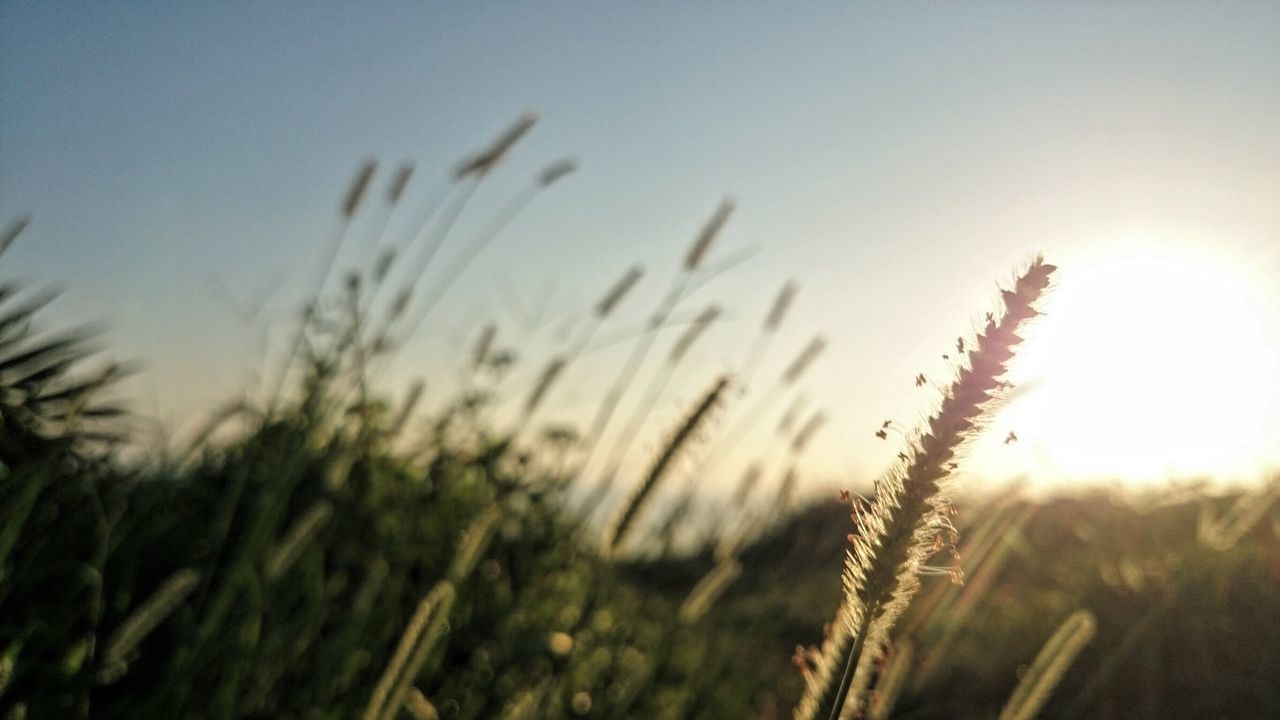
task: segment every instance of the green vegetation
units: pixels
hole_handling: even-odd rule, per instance
[[[373,370],[418,323],[404,323],[415,286],[394,295],[382,315],[371,312],[395,255],[385,254],[333,296],[322,293],[333,262],[325,270],[271,401],[231,403],[187,451],[131,460],[125,444],[129,417],[109,399],[122,367],[97,368],[85,333],[41,334],[37,314],[52,297],[0,286],[0,718],[167,718],[761,718],[848,716],[930,718],[1049,717],[1053,718],[1280,716],[1280,524],[1272,514],[1276,489],[1218,497],[1197,491],[1137,499],[1104,495],[1031,501],[1012,490],[988,500],[951,499],[944,485],[955,453],[978,422],[1053,267],[1034,260],[983,327],[937,412],[867,503],[825,501],[790,510],[786,484],[767,523],[752,521],[740,502],[760,473],[750,469],[738,496],[687,552],[671,536],[687,524],[688,500],[663,509],[650,501],[678,458],[721,428],[714,412],[732,380],[708,376],[706,393],[673,426],[628,503],[606,508],[615,519],[606,534],[586,518],[606,500],[612,476],[586,482],[567,456],[590,455],[618,400],[610,396],[586,439],[562,427],[540,432],[535,413],[583,350],[581,342],[553,359],[527,395],[517,427],[498,431],[490,419],[497,378],[512,361],[485,328],[473,357],[474,376],[446,409],[423,419],[415,410],[421,386],[396,403],[371,389]],[[623,395],[730,213],[725,202],[704,229],[614,387]],[[728,446],[786,393],[823,349],[814,339],[750,413],[727,426]],[[457,170],[456,182],[478,182],[533,122],[527,118]],[[790,477],[824,414],[784,422]],[[746,366],[752,369],[796,290],[786,285]],[[596,308],[591,334],[640,276],[632,269]],[[344,224],[358,211],[374,170],[366,164],[342,205]],[[424,231],[428,263],[448,230]],[[537,179],[541,189],[572,168],[559,163]],[[819,653],[824,624],[841,663]],[[409,171],[400,171],[388,202],[397,203]],[[14,225],[0,241],[5,249],[22,229]],[[615,473],[626,448],[605,460]],[[925,563],[955,553],[941,568]]]

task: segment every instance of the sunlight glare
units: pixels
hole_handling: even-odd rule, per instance
[[[1017,372],[1017,380],[1035,387],[1011,410],[1021,436],[1066,477],[1143,480],[1180,475],[1221,475],[1256,464],[1264,425],[1275,396],[1278,368],[1275,348],[1241,282],[1204,262],[1146,252],[1063,271]]]

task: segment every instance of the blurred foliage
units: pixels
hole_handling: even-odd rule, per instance
[[[592,530],[567,509],[571,482],[563,457],[574,431],[553,426],[526,447],[491,431],[484,419],[491,396],[477,387],[400,443],[400,424],[360,383],[370,353],[342,334],[309,336],[298,396],[266,410],[228,412],[229,438],[141,464],[121,462],[113,444],[126,419],[99,399],[119,372],[80,370],[90,355],[81,335],[42,340],[30,320],[46,300],[23,301],[7,286],[0,297],[0,718],[361,718],[423,599],[441,582],[451,583],[457,598],[444,608],[444,634],[424,642],[422,662],[410,671],[415,701],[392,709],[389,717],[496,718],[785,718],[799,695],[806,653],[796,643],[817,643],[838,602],[849,508],[834,501],[805,507],[779,520],[740,551],[741,572],[704,616],[681,621],[678,608],[717,562],[715,533],[693,553],[601,560]],[[1271,492],[1214,497],[1205,492],[1127,499],[1105,494],[1031,502],[1013,492],[983,503],[961,504],[963,586],[944,571],[931,578],[899,628],[914,656],[894,718],[995,717],[1021,672],[1062,620],[1081,607],[1097,616],[1097,635],[1055,689],[1044,718],[1278,717],[1280,706],[1280,550]],[[1222,518],[1250,519],[1247,527],[1221,528]]]

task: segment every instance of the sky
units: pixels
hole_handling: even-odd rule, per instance
[[[525,387],[603,290],[632,263],[644,265],[646,278],[556,395],[545,419],[581,422],[621,364],[628,336],[669,286],[688,244],[723,196],[737,207],[713,250],[711,261],[742,260],[689,295],[678,320],[715,301],[726,310],[662,399],[632,458],[643,458],[716,373],[740,368],[763,315],[785,280],[801,284],[793,312],[769,347],[752,384],[757,399],[809,337],[822,332],[830,348],[802,383],[805,397],[832,417],[809,451],[802,482],[811,490],[866,481],[887,468],[902,443],[873,436],[886,417],[908,427],[933,406],[949,371],[941,356],[990,309],[996,285],[1038,251],[1059,267],[1065,313],[1086,330],[1059,329],[1046,317],[1019,378],[1031,388],[973,449],[967,471],[989,483],[1016,477],[1062,482],[1209,472],[1245,476],[1280,464],[1276,346],[1280,344],[1280,61],[1280,5],[1272,3],[430,3],[0,3],[0,219],[30,212],[34,223],[5,259],[4,276],[67,285],[50,322],[103,321],[110,355],[144,360],[146,369],[130,387],[137,411],[174,432],[251,383],[295,315],[336,224],[336,206],[362,159],[418,163],[405,206],[435,198],[457,158],[484,145],[522,111],[537,110],[540,122],[474,194],[428,281],[547,163],[572,155],[581,169],[541,195],[468,268],[387,377],[393,387],[424,374],[431,389],[456,383],[466,346],[486,321],[526,357],[509,387]],[[1202,287],[1226,287],[1168,318],[1162,300],[1133,318],[1131,327],[1169,327],[1166,335],[1115,329],[1100,340],[1088,331],[1126,302],[1106,272],[1135,257],[1143,269],[1166,260],[1191,271],[1170,298]],[[1080,461],[1186,431],[1191,443],[1215,427],[1229,430],[1204,462],[1165,467],[1131,457],[1110,465]],[[1109,381],[1042,377],[1069,346],[1115,371]],[[347,268],[368,253],[380,221],[358,217],[340,264]],[[1143,394],[1099,407],[1085,386],[1122,394],[1146,377]],[[1138,334],[1167,352],[1127,363]],[[767,416],[735,461],[769,442]],[[236,310],[266,296],[266,311],[251,324]],[[1081,396],[1112,423],[1087,425]],[[1223,313],[1245,318],[1239,329],[1216,333]],[[1130,431],[1172,417],[1159,437]],[[1219,308],[1198,324],[1181,322],[1201,307]],[[677,331],[666,332],[653,355],[659,360]],[[1088,310],[1105,287],[1113,304]],[[1196,358],[1196,373],[1179,370],[1181,357]],[[1238,421],[1206,425],[1210,412]]]

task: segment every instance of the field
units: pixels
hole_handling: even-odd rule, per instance
[[[581,473],[618,401],[606,396],[594,423],[580,429],[540,425],[538,412],[571,373],[581,345],[549,358],[533,386],[515,390],[499,384],[513,361],[479,333],[470,375],[443,412],[417,413],[421,387],[389,395],[374,383],[379,367],[442,292],[378,294],[393,259],[378,257],[332,290],[332,255],[270,397],[232,399],[197,438],[181,447],[139,453],[129,442],[130,414],[112,395],[126,368],[102,364],[82,332],[39,332],[39,315],[51,297],[5,284],[0,294],[0,715],[9,718],[682,718],[1134,718],[1275,717],[1280,705],[1280,517],[1275,514],[1276,485],[1229,492],[1196,485],[1158,491],[1028,497],[1016,487],[983,497],[964,492],[963,450],[1007,387],[1001,378],[1056,269],[1039,257],[1026,262],[965,346],[934,414],[918,428],[881,433],[902,446],[900,461],[875,483],[839,498],[795,498],[791,485],[747,508],[750,482],[721,506],[694,509],[695,493],[658,495],[720,441],[733,376],[707,372],[704,392],[666,428],[667,444],[646,461],[635,488],[610,487],[626,452],[604,455],[600,484]],[[696,238],[653,323],[657,328],[674,312],[733,208],[726,202]],[[483,177],[527,128],[522,122],[457,170],[459,182]],[[782,430],[794,468],[825,419],[815,414]],[[618,394],[629,391],[657,333],[645,332],[618,376]],[[365,165],[340,207],[347,221],[359,212],[375,168]],[[779,382],[789,389],[823,350],[820,338],[802,350]],[[603,324],[634,282],[628,272],[591,312]],[[672,372],[715,312],[695,319],[667,358]],[[783,321],[790,295],[784,288],[760,331],[764,337]],[[504,392],[518,396],[514,426],[493,420]],[[535,193],[574,168],[557,163],[540,176]],[[15,224],[2,244],[22,240]]]

